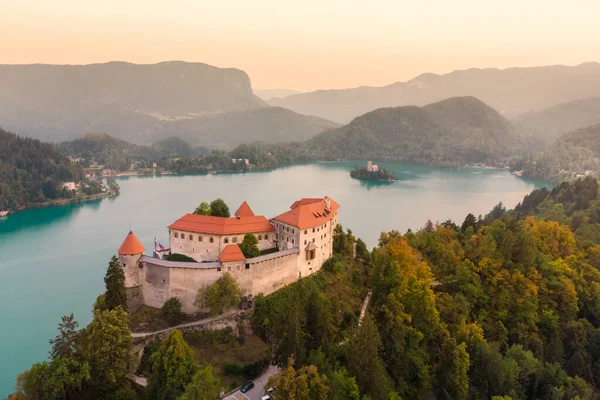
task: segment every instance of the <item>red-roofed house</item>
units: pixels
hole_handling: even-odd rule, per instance
[[[245,201],[237,210],[234,217],[228,218],[191,214],[187,214],[169,226],[169,236],[171,252],[183,254],[200,262],[207,261],[218,261],[221,253],[227,245],[241,243],[245,234],[250,233],[255,235],[258,240],[258,246],[260,250],[275,248],[275,227],[263,216],[256,216]]]
[[[339,204],[327,197],[321,198],[304,198],[293,203],[288,211],[273,218],[277,234],[277,243],[280,250],[299,248],[301,252],[298,262],[300,273],[304,276],[309,275],[319,270],[324,262],[331,257],[333,249],[333,233],[338,221]]]

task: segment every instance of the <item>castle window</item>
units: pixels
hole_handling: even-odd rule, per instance
[[[312,230],[313,234],[315,232],[315,228],[313,228]]]
[[[294,239],[292,239],[292,244],[294,244]]]
[[[224,239],[224,243],[226,244],[229,243],[229,240],[226,236]]]
[[[265,233],[264,240],[268,240],[268,235],[267,236]]]
[[[313,237],[312,242],[315,243],[315,238],[314,239]]]
[[[210,243],[214,243],[214,238],[212,237],[210,237],[209,241]]]
[[[258,235],[258,240],[262,240],[262,235]]]
[[[304,234],[307,234],[307,230],[306,231],[305,229]]]
[[[232,243],[237,243],[238,239],[237,237],[233,237],[232,239]]]
[[[325,239],[326,237],[326,232],[324,235]]]
[[[190,233],[189,238],[190,241],[193,240],[193,235],[191,234]]]
[[[182,233],[181,236],[182,239],[185,239],[185,234]]]
[[[307,243],[307,240],[304,240],[304,245],[308,244]]]
[[[198,241],[201,242],[203,241],[203,237],[202,236],[198,236]]]
[[[250,264],[245,264],[245,269],[250,269]]]
[[[231,271],[232,269],[232,267],[230,266],[228,266],[228,271]]]
[[[123,263],[123,267],[126,267],[126,263]]]
[[[175,239],[176,238],[178,238],[178,234],[176,231],[174,234]]]

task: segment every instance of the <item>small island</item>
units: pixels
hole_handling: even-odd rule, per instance
[[[351,177],[358,179],[371,180],[381,181],[388,182],[392,182],[397,180],[394,174],[390,170],[383,168],[379,168],[378,165],[374,164],[369,160],[367,166],[356,166],[350,173]]]

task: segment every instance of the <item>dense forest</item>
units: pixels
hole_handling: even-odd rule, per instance
[[[334,256],[316,273],[266,297],[257,296],[250,322],[253,331],[269,344],[271,359],[282,368],[266,385],[275,387],[277,399],[385,400],[430,398],[445,399],[597,399],[600,380],[600,201],[598,181],[591,177],[532,192],[512,211],[499,204],[485,216],[468,215],[460,225],[451,221],[433,224],[430,220],[418,231],[382,233],[378,245],[370,252],[362,241],[338,225],[334,238]],[[107,292],[97,303],[93,322],[79,334],[65,316],[58,337],[52,341],[52,362],[35,364],[30,371],[20,376],[14,399],[77,398],[135,398],[125,379],[128,349],[132,345],[121,306],[125,303],[122,272],[115,257],[106,274]],[[214,347],[223,337],[233,347],[230,330],[188,336],[174,329],[166,339],[150,344],[145,360],[149,365],[148,399],[217,399],[220,379],[210,365],[198,363],[189,345],[211,339]],[[368,293],[372,293],[365,317],[359,322],[360,308]],[[253,375],[262,364],[252,365]],[[68,379],[59,371],[71,371]]]
[[[0,129],[0,210],[17,210],[21,208],[55,199],[73,197],[73,191],[62,188],[62,183],[68,181],[78,181],[82,179],[83,175],[81,167],[72,163],[64,156],[59,153],[52,144],[43,143],[35,139],[21,137],[9,132]]]
[[[522,176],[556,184],[563,181],[575,178],[579,175],[592,174],[596,176],[600,170],[600,125],[592,125],[560,136],[556,142],[543,151],[527,157],[511,160],[511,170],[522,171]]]

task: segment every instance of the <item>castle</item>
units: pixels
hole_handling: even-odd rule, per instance
[[[194,301],[199,289],[215,282],[226,272],[232,275],[246,295],[270,294],[303,276],[311,275],[320,269],[325,261],[332,256],[334,230],[339,221],[338,216],[339,204],[328,197],[320,198],[304,198],[293,203],[289,210],[269,220],[263,216],[255,215],[247,203],[243,202],[231,218],[188,214],[169,225],[169,249],[155,250],[151,256],[144,255],[145,249],[131,230],[118,251],[120,264],[124,267],[128,306],[133,312],[143,304],[159,309],[171,297],[179,298],[184,312],[190,313],[195,311]],[[258,247],[264,255],[252,258],[246,258],[238,245],[249,232],[258,239]],[[196,262],[169,261],[164,257],[172,252],[191,257]]]

